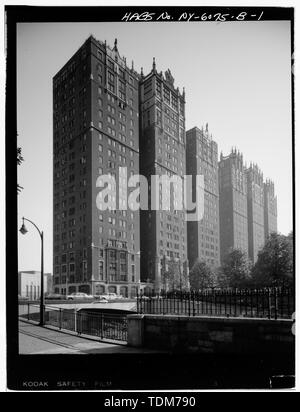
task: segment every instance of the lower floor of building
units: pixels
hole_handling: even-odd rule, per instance
[[[153,290],[153,285],[148,283],[138,283],[126,284],[94,282],[85,282],[87,283],[73,284],[55,285],[54,289],[54,293],[58,294],[67,295],[78,292],[85,293],[91,295],[97,296],[104,295],[111,293],[127,298],[133,298],[142,293],[145,294],[151,294]]]

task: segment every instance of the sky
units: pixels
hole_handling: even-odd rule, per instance
[[[52,78],[90,35],[113,46],[115,38],[118,38],[118,47],[120,54],[126,57],[129,65],[133,59],[135,68],[139,73],[142,66],[145,76],[151,69],[154,56],[158,72],[170,69],[175,80],[175,86],[186,90],[186,129],[207,124],[221,151],[226,156],[234,146],[242,152],[246,161],[257,163],[263,172],[265,178],[271,178],[275,183],[275,188],[278,199],[278,230],[285,235],[292,230],[292,147],[290,23],[283,21],[218,23],[214,22],[176,23],[44,23],[18,24],[17,37],[17,87],[18,145],[22,147],[24,162],[18,169],[18,182],[24,188],[19,197],[19,227],[22,222],[22,215],[32,220],[44,231],[45,245],[45,271],[52,273]],[[19,235],[19,270],[40,270],[40,239],[35,229],[27,223],[27,236]]]

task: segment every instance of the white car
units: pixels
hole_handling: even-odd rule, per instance
[[[101,295],[101,299],[102,298],[109,300],[114,300],[120,297],[115,293],[107,293],[109,294]]]
[[[73,293],[67,296],[67,300],[86,299],[93,299],[95,298],[91,295],[85,294],[87,293],[75,292],[77,293]]]
[[[102,297],[98,299],[93,302],[93,304],[104,303],[108,303],[108,300],[106,298]]]

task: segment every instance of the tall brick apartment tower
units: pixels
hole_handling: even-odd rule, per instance
[[[219,182],[220,204],[220,238],[221,260],[222,261],[231,248],[237,248],[248,254],[248,220],[247,197],[247,187],[246,170],[243,159],[243,155],[235,149],[225,158],[221,152],[219,167]]]
[[[169,69],[164,75],[157,72],[154,59],[152,70],[147,76],[141,75],[140,88],[140,173],[147,177],[150,188],[151,175],[166,175],[170,176],[175,175],[184,176],[186,171],[185,151],[186,147],[185,136],[185,95],[180,93],[178,88],[174,87],[174,80]],[[142,266],[141,273],[143,281],[153,282],[156,292],[163,288],[162,271],[168,270],[168,262],[176,261],[184,277],[187,270],[187,231],[184,211],[171,211],[160,211],[150,210],[141,212],[141,246]],[[160,198],[162,194],[160,190]]]
[[[190,270],[198,259],[203,260],[212,267],[218,267],[220,264],[220,240],[219,217],[219,195],[218,172],[218,145],[213,139],[208,130],[208,124],[205,130],[196,127],[187,131],[186,135],[187,145],[186,155],[187,175],[204,175],[204,215],[202,220],[197,222],[187,222],[188,242],[188,257]]]
[[[140,273],[140,244],[139,213],[128,210],[116,211],[100,211],[96,205],[96,199],[100,190],[96,185],[98,177],[103,174],[111,174],[119,184],[119,167],[127,167],[128,175],[139,173],[139,128],[138,113],[139,107],[138,74],[126,65],[126,59],[120,56],[116,40],[113,48],[90,37],[54,77],[53,83],[54,171],[54,286],[56,292],[69,293],[80,291],[95,294],[114,292],[129,296],[134,295],[139,287]],[[126,180],[126,176],[120,177]]]
[[[250,164],[252,165],[247,169],[246,173],[247,179],[247,194],[248,216],[248,229],[249,243],[248,247],[249,253],[249,257],[254,264],[256,262],[258,253],[261,248],[264,244],[265,240],[264,215],[264,188],[263,175],[261,171],[257,165]]]
[[[275,195],[274,183],[270,180],[266,180],[264,184],[264,219],[265,239],[265,243],[272,232],[277,232],[277,198]]]

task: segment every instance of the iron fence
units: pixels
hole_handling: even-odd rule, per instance
[[[176,292],[162,293],[158,295],[147,296],[139,295],[137,299],[137,312],[148,314],[174,314],[192,316],[201,316],[199,315],[230,317],[246,317],[274,319],[290,319],[295,310],[295,303],[294,292],[292,289],[278,288],[265,288],[267,289],[221,290],[212,289],[194,292]]]
[[[18,309],[19,313],[19,317],[27,320],[30,321],[40,322],[40,307],[39,303],[26,302],[22,303],[19,303]]]
[[[119,314],[94,313],[77,311],[73,309],[65,309],[46,305],[44,311],[44,324],[58,328],[60,330],[71,330],[79,335],[84,334],[98,337],[101,339],[107,339],[126,342],[127,340],[127,317]],[[19,316],[25,320],[39,322],[40,318],[39,305],[28,303],[27,304],[19,305]]]

